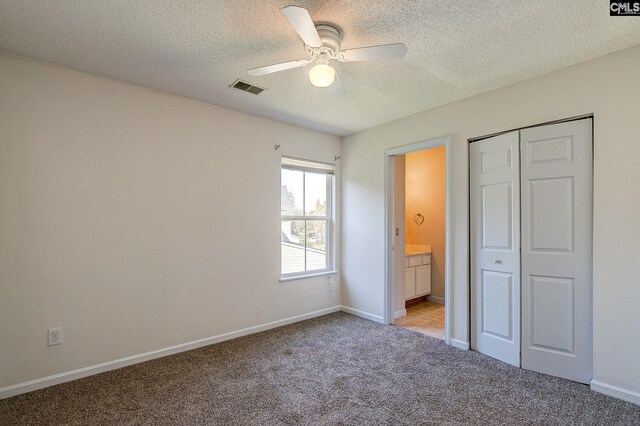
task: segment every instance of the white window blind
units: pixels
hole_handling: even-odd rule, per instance
[[[323,173],[333,175],[335,172],[335,165],[327,163],[324,163],[306,160],[289,157],[282,157],[281,165],[283,169],[294,170],[316,173]]]

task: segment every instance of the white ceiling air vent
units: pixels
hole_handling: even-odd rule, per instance
[[[252,85],[244,81],[238,79],[233,83],[229,86],[239,90],[243,91],[257,95],[264,91],[266,89],[256,86]]]

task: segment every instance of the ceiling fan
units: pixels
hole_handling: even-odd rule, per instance
[[[309,59],[297,60],[255,68],[248,70],[248,74],[254,76],[260,76],[303,66],[312,63],[316,63],[309,71],[310,82],[317,87],[327,87],[335,95],[341,94],[344,90],[334,68],[330,65],[330,61],[350,62],[383,59],[392,59],[403,58],[407,52],[406,46],[401,43],[374,46],[343,50],[340,50],[341,34],[339,30],[330,24],[314,24],[307,10],[296,6],[287,6],[281,10],[297,32],[304,43]]]

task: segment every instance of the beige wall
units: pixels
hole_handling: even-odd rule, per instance
[[[346,137],[343,141],[342,267],[343,305],[378,315],[383,313],[384,288],[385,194],[384,167],[385,150],[447,135],[452,139],[452,240],[452,289],[449,302],[454,310],[451,320],[452,337],[460,343],[468,342],[469,271],[468,258],[468,139],[493,133],[590,113],[594,115],[594,379],[610,387],[619,387],[640,401],[640,369],[637,364],[640,351],[640,308],[640,262],[636,261],[640,234],[640,198],[638,194],[640,146],[640,87],[637,74],[640,67],[640,46],[626,50],[405,118]]]
[[[445,190],[445,147],[439,147],[407,154],[405,160],[406,168],[405,172],[406,244],[432,245],[431,277],[432,281],[432,296],[444,299],[445,295],[444,286],[445,262]],[[415,222],[414,217],[418,212],[424,216],[424,222],[420,225]]]
[[[0,55],[0,387],[184,343],[339,305],[340,291],[330,292],[327,277],[280,283],[280,155],[286,155],[332,162],[341,150],[339,138],[255,116],[55,66]],[[64,327],[64,345],[48,347],[46,343],[48,327]]]

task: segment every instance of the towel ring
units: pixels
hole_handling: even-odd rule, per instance
[[[424,217],[421,213],[417,213],[414,217],[414,221],[419,225],[423,223],[424,221]]]

